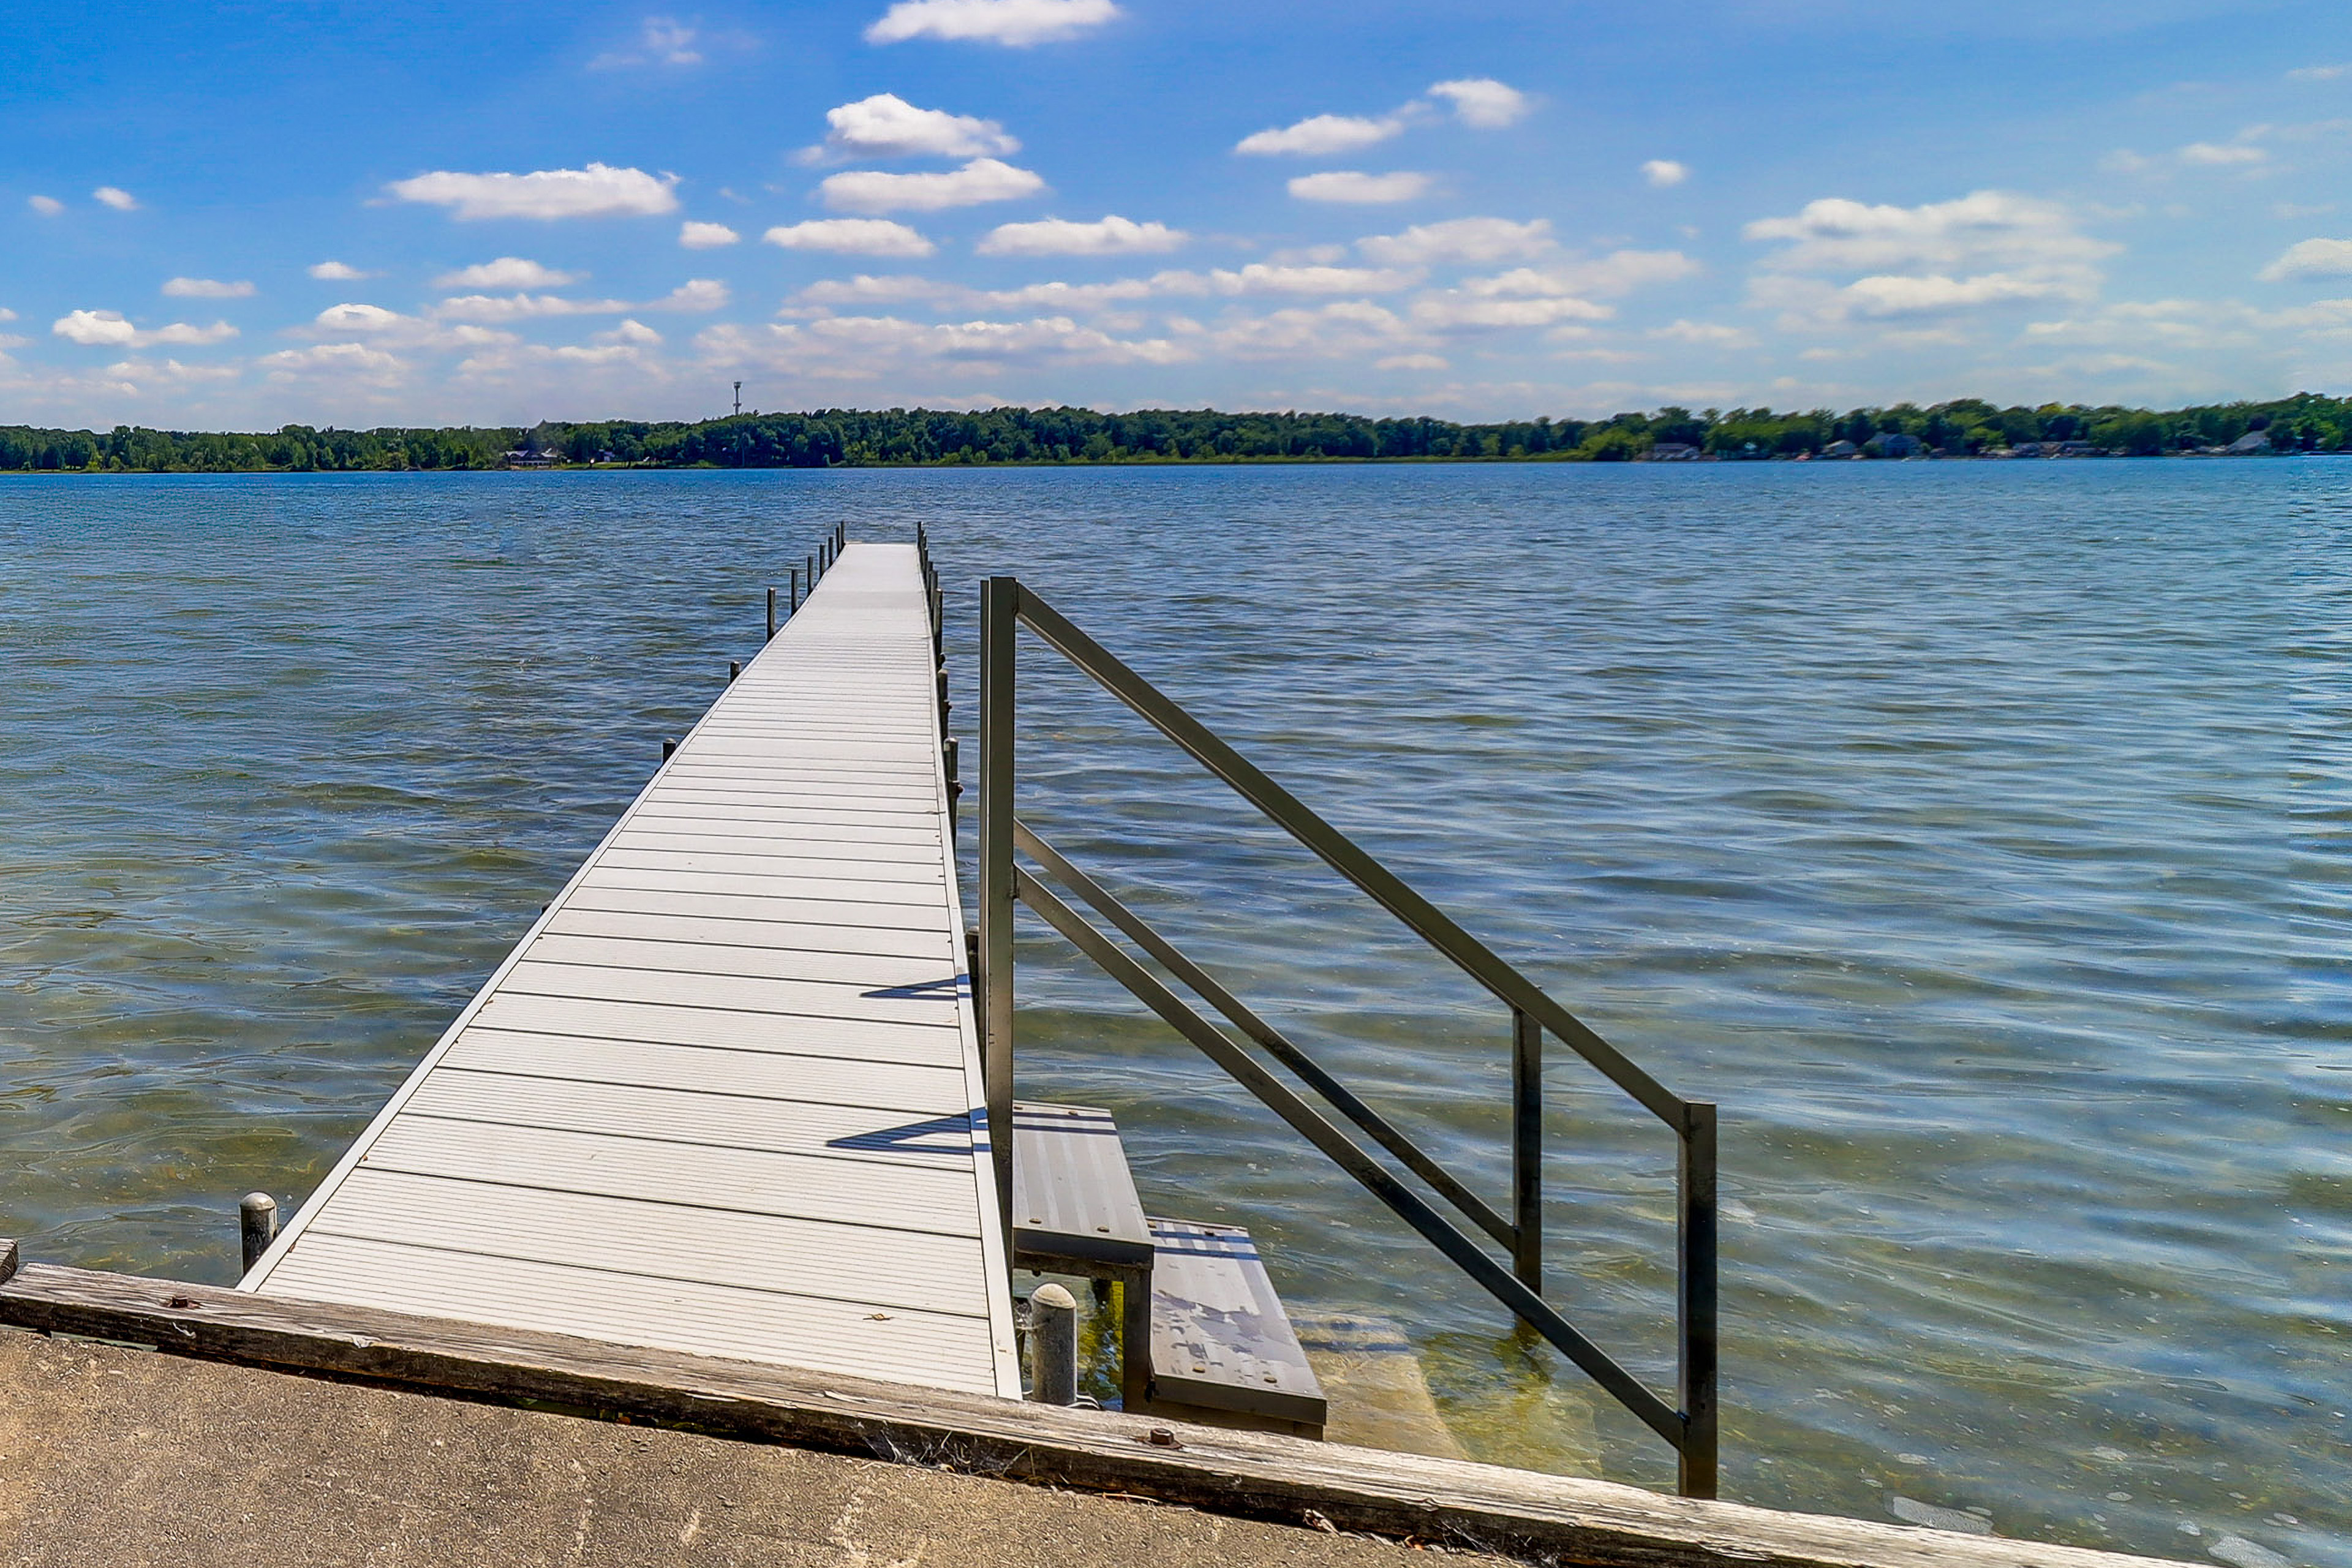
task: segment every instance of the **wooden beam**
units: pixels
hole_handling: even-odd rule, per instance
[[[536,1402],[733,1436],[903,1461],[1079,1489],[1140,1495],[1223,1513],[1387,1535],[1612,1568],[2145,1568],[2149,1559],[1662,1496],[1625,1486],[1111,1413],[1084,1411],[352,1307],[44,1265],[8,1274],[17,1249],[0,1240],[0,1324],[145,1344],[183,1355],[308,1373],[372,1380],[498,1403]]]

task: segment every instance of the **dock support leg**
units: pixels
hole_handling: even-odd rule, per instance
[[[1542,1182],[1543,1151],[1542,1079],[1543,1037],[1541,1026],[1525,1012],[1513,1010],[1513,1269],[1519,1281],[1539,1296],[1542,1291]]]
[[[1032,1399],[1038,1403],[1067,1406],[1076,1402],[1077,1316],[1076,1300],[1067,1289],[1056,1282],[1041,1286],[1030,1298],[1031,1323]]]
[[[1713,1499],[1717,1492],[1717,1108],[1712,1103],[1693,1102],[1686,1104],[1678,1173],[1678,1397],[1685,1430],[1679,1451],[1679,1491],[1685,1497]]]
[[[275,1239],[278,1227],[278,1206],[275,1198],[266,1193],[256,1192],[246,1194],[240,1201],[240,1220],[242,1272],[250,1272]]]
[[[777,591],[772,586],[766,590],[766,640],[772,640],[778,629],[777,603]]]
[[[1015,639],[1020,588],[1015,578],[990,578],[982,584],[981,699],[981,797],[979,825],[980,964],[973,980],[978,990],[989,1135],[1008,1258],[1012,1241],[1013,984],[1013,932],[1015,889],[1013,846]]]

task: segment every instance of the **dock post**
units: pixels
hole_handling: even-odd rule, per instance
[[[730,660],[729,666],[729,674],[728,679],[730,685],[740,677],[741,667],[740,661]]]
[[[1542,1086],[1543,1033],[1540,1025],[1527,1013],[1514,1007],[1513,1098],[1512,1151],[1513,1156],[1513,1259],[1516,1277],[1531,1291],[1541,1296],[1543,1136]]]
[[[801,573],[798,567],[790,568],[790,613],[796,615],[802,601]]]
[[[817,582],[816,558],[813,553],[805,558],[806,575],[809,590],[813,594]]]
[[[1031,1322],[1032,1400],[1038,1403],[1066,1406],[1076,1403],[1076,1302],[1063,1285],[1048,1282],[1030,1297]]]
[[[278,1227],[278,1206],[274,1197],[261,1191],[247,1194],[240,1201],[240,1225],[243,1272],[250,1272],[275,1239]]]
[[[980,952],[974,980],[981,1026],[989,1137],[1008,1257],[1012,1241],[1013,985],[1013,932],[1015,890],[1013,845],[1015,640],[1021,590],[1017,578],[993,577],[982,583],[981,619],[981,794],[978,847]]]
[[[671,759],[677,748],[678,742],[674,739],[665,739],[661,745],[661,752],[662,758],[665,763]]]
[[[777,592],[772,585],[766,592],[766,640],[772,640],[778,629],[777,605]]]
[[[1718,1401],[1717,1378],[1717,1107],[1710,1102],[1686,1102],[1678,1172],[1677,1395],[1684,1424],[1683,1439],[1678,1447],[1679,1492],[1685,1497],[1713,1499],[1717,1491]]]

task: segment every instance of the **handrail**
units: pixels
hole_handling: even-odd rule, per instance
[[[1016,579],[998,576],[982,585],[980,925],[973,984],[980,1016],[990,1126],[1010,1126],[1013,1099],[1013,909],[1023,901],[1357,1180],[1676,1449],[1682,1493],[1712,1498],[1717,1488],[1717,1107],[1674,1094]],[[1513,1022],[1513,1218],[1507,1220],[1144,921],[1014,817],[1013,803],[1015,639],[1024,625],[1509,1006]],[[1676,1406],[1668,1405],[1569,1322],[1540,1296],[1542,1036],[1555,1034],[1677,1134]],[[1087,903],[1513,1256],[1507,1269],[1059,896],[1013,865],[1016,847]],[[1010,1205],[1012,1141],[991,1139],[1001,1203]]]

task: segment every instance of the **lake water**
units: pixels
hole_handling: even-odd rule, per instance
[[[1644,468],[1464,467],[21,480],[0,486],[0,1226],[40,1258],[221,1281],[232,1277],[237,1194],[304,1194],[440,1031],[759,639],[762,590],[836,521],[870,538],[928,523],[946,577],[967,758],[976,578],[1018,573],[1682,1093],[1723,1106],[1726,1496],[2254,1567],[2351,1563],[2352,1028],[2346,721],[2352,465],[2303,462]],[[1465,1173],[1505,1191],[1508,1025],[1497,1008],[1105,699],[1038,658],[1024,664],[1024,813]],[[1407,1325],[1446,1415],[1479,1457],[1671,1486],[1665,1452],[1234,1087],[1044,933],[1020,949],[1022,1091],[1115,1107],[1154,1211],[1249,1225],[1293,1306],[1374,1313]],[[1575,1321],[1662,1387],[1670,1384],[1672,1139],[1557,1047],[1550,1079],[1552,1294]]]

